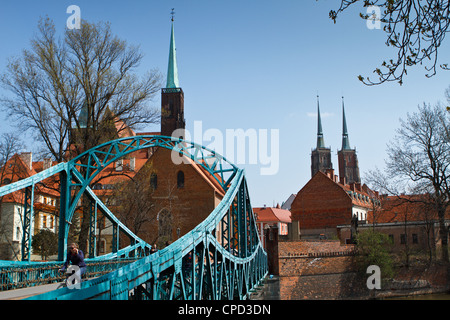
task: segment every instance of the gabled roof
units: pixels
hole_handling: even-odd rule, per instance
[[[254,214],[255,212],[257,222],[276,222],[291,223],[291,212],[288,210],[283,209],[279,208],[267,207],[261,207],[257,208],[253,208]]]
[[[375,192],[374,192],[367,187],[367,185],[361,186],[361,184],[354,183],[349,185],[340,183],[337,178],[337,177],[333,175],[333,170],[326,173],[319,171],[313,176],[297,194],[297,196],[301,195],[303,191],[307,189],[309,184],[318,179],[320,179],[331,186],[331,185],[341,190],[349,197],[352,202],[352,205],[362,207],[369,209],[373,209],[373,198],[378,198]]]

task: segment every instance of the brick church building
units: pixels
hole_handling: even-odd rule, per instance
[[[331,158],[331,148],[325,147],[320,114],[319,100],[317,106],[318,117],[317,132],[317,144],[311,155],[311,178],[297,194],[291,205],[293,235],[293,239],[322,238],[332,238],[337,236],[336,225],[351,225],[352,219],[356,219],[361,223],[365,223],[370,210],[379,204],[378,193],[371,190],[365,185],[361,185],[356,149],[352,149],[350,146],[344,107],[344,103],[342,100],[342,117],[343,121],[342,146],[338,153],[338,160],[339,176],[335,175]]]

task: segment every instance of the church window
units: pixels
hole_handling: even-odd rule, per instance
[[[184,173],[183,171],[179,171],[177,175],[177,187],[180,188],[184,188],[184,184],[185,180]]]

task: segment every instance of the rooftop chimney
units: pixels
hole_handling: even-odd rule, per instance
[[[122,171],[123,169],[123,161],[124,160],[120,159],[116,161],[116,171]]]
[[[20,154],[20,157],[25,164],[28,169],[31,170],[32,170],[32,152],[24,152]]]

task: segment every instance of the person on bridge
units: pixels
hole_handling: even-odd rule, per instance
[[[84,260],[84,255],[82,251],[78,249],[78,248],[77,244],[73,243],[72,243],[69,248],[68,255],[63,267],[59,270],[61,271],[65,271],[70,263],[79,267],[80,277],[86,272],[86,264]]]

